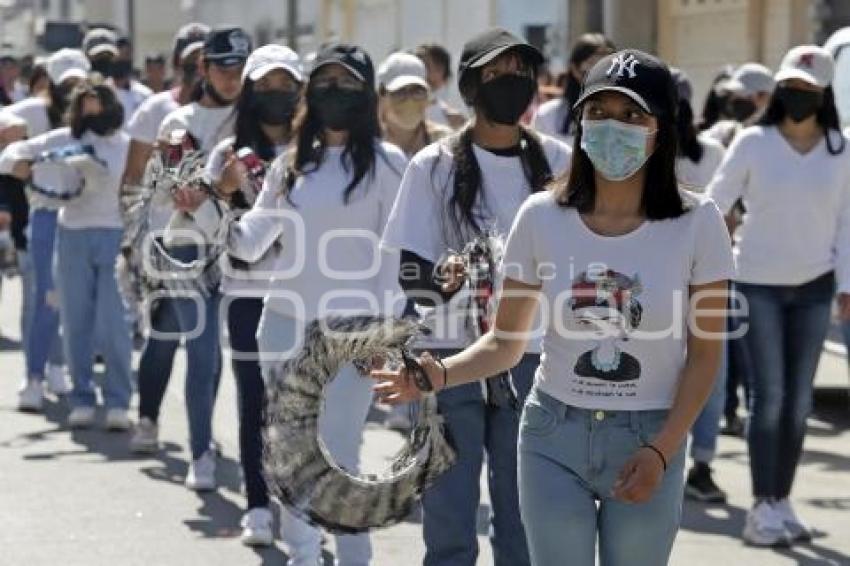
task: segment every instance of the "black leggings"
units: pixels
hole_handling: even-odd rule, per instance
[[[262,473],[262,429],[265,418],[265,390],[259,363],[257,359],[258,349],[256,334],[263,307],[263,301],[259,298],[241,298],[232,300],[228,308],[228,326],[230,339],[232,367],[236,378],[238,401],[240,458],[247,492],[248,508],[267,507],[269,503],[267,486]],[[238,359],[242,357],[250,359]]]

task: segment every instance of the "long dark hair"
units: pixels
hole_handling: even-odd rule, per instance
[[[235,123],[235,138],[234,147],[237,149],[249,146],[259,158],[269,162],[275,158],[275,146],[262,129],[260,120],[255,109],[255,98],[254,81],[246,77],[240,96],[235,105],[236,118]]]
[[[659,116],[657,121],[656,148],[646,164],[646,174],[641,203],[641,207],[648,220],[660,220],[679,217],[687,211],[688,207],[682,197],[676,175],[676,160],[679,145],[676,121],[673,116]],[[595,169],[587,154],[580,149],[583,132],[580,121],[578,121],[574,150],[569,176],[565,179],[559,179],[553,188],[556,200],[561,206],[574,208],[583,213],[589,213],[593,211],[596,196]]]
[[[724,117],[725,107],[728,100],[728,94],[722,94],[718,93],[717,85],[722,81],[729,79],[731,76],[729,69],[724,68],[717,73],[714,78],[703,105],[702,115],[698,125],[700,131],[706,130],[710,128]]]
[[[377,95],[372,85],[364,84],[367,102],[363,111],[357,113],[351,128],[341,157],[344,164],[350,164],[352,172],[351,180],[345,189],[343,200],[347,204],[353,191],[366,176],[374,174],[377,151],[376,142],[381,136],[377,106]],[[318,169],[324,161],[326,150],[326,143],[324,135],[324,126],[316,112],[312,111],[309,104],[303,104],[294,122],[294,149],[289,162],[282,190],[287,199],[298,178]],[[312,87],[308,80],[307,91]]]
[[[828,152],[832,155],[838,155],[844,152],[845,142],[841,130],[840,121],[835,103],[834,92],[831,85],[824,89],[822,104],[816,115],[816,121],[823,129]],[[774,91],[768,106],[758,124],[764,126],[779,126],[786,117],[786,111],[782,102]],[[836,133],[839,141],[837,147],[833,146],[831,131]]]
[[[481,223],[484,219],[476,216],[475,208],[476,202],[484,203],[485,197],[482,191],[482,173],[473,149],[472,126],[468,124],[462,131],[448,138],[445,142],[452,157],[454,178],[449,199],[449,224],[454,228],[456,236],[464,243],[483,230]],[[552,172],[538,134],[520,124],[520,148],[519,158],[532,193],[544,190],[553,178]],[[468,69],[461,78],[459,90],[467,103],[474,106],[478,88],[481,83],[480,68]],[[431,174],[433,179],[438,159],[434,163]]]
[[[67,113],[73,89],[65,89],[57,85],[50,80],[48,88],[48,104],[46,109],[48,119],[51,129],[59,128],[67,119]]]
[[[693,110],[689,101],[685,99],[680,99],[678,104],[677,123],[677,133],[679,140],[679,155],[686,157],[695,163],[699,163],[703,157],[704,149],[698,138],[698,131],[694,122]]]
[[[110,131],[117,131],[122,127],[124,115],[123,107],[117,97],[113,88],[106,84],[100,84],[94,85],[88,82],[83,82],[75,87],[68,112],[68,124],[71,129],[72,137],[78,139],[84,134],[83,121],[84,116],[82,111],[83,101],[86,96],[93,96],[98,98],[102,107],[102,113],[110,118]]]
[[[601,49],[607,48],[614,52],[616,48],[613,42],[602,33],[587,33],[580,36],[572,48],[569,59],[569,65],[578,67]],[[582,84],[582,78],[577,79],[568,67],[566,74],[566,83],[564,88],[563,101],[567,108],[566,114],[559,132],[564,135],[569,135],[573,126],[573,115],[572,108],[580,96]]]

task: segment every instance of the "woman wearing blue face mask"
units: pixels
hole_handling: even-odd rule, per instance
[[[679,190],[675,172],[677,142],[675,118],[676,92],[669,70],[662,62],[637,50],[627,50],[603,58],[589,72],[575,110],[580,120],[570,175],[548,190],[529,197],[521,207],[508,238],[503,261],[505,282],[493,329],[461,353],[439,360],[426,353],[418,359],[435,389],[441,390],[506,370],[520,359],[539,306],[545,325],[541,361],[521,419],[519,442],[519,484],[520,506],[532,564],[594,565],[597,539],[601,566],[657,566],[667,563],[680,520],[684,481],[685,439],[711,390],[720,359],[725,318],[712,315],[708,309],[724,309],[732,267],[731,248],[722,217],[713,203]],[[381,397],[390,402],[408,401],[420,395],[406,371],[392,372],[374,371]]]

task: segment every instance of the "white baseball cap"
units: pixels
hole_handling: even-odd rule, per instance
[[[292,49],[286,46],[275,44],[270,44],[258,48],[250,54],[245,64],[242,75],[243,83],[247,77],[256,82],[271,71],[277,69],[283,69],[293,76],[299,82],[304,82],[303,70],[300,58]]]
[[[53,53],[47,60],[46,68],[49,79],[53,84],[58,85],[69,78],[73,78],[86,79],[89,71],[91,67],[89,61],[83,52],[77,49],[63,48]]]
[[[813,45],[805,45],[792,48],[785,56],[775,77],[776,82],[791,79],[799,79],[817,87],[825,88],[831,84],[834,76],[835,63],[833,57],[826,49]]]
[[[411,85],[417,85],[429,90],[427,79],[427,70],[425,64],[417,56],[403,52],[397,52],[390,55],[383,61],[378,70],[378,83],[391,93]]]
[[[118,47],[118,37],[116,33],[111,30],[104,28],[93,28],[84,37],[82,45],[84,51],[87,56],[93,57],[101,53],[107,52],[117,56],[119,52]]]
[[[722,90],[736,94],[745,95],[753,95],[764,92],[771,93],[775,86],[775,80],[772,71],[767,67],[761,64],[753,62],[749,62],[743,64],[735,69],[729,79],[723,82]]]

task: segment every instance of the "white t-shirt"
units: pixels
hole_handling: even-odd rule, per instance
[[[703,148],[703,154],[701,160],[697,163],[684,156],[679,156],[676,161],[677,180],[686,188],[695,192],[703,192],[711,181],[725,154],[725,147],[715,140],[701,135],[699,141]]]
[[[731,246],[723,218],[712,201],[685,194],[693,208],[678,218],[659,221],[647,221],[630,233],[619,237],[605,237],[589,230],[576,209],[559,206],[552,193],[540,193],[529,198],[520,210],[508,238],[503,265],[505,276],[532,285],[542,285],[539,308],[544,322],[531,332],[544,333],[541,362],[535,380],[543,391],[566,404],[587,409],[618,410],[646,410],[667,409],[672,405],[686,357],[689,286],[730,279],[733,269]]]
[[[167,139],[172,131],[179,129],[186,129],[198,142],[200,150],[209,151],[222,140],[234,134],[235,118],[232,106],[211,108],[203,107],[196,101],[178,108],[167,115],[162,121],[156,139]]]
[[[341,312],[400,314],[404,304],[398,281],[399,255],[380,251],[378,244],[397,193],[406,162],[404,154],[392,144],[376,141],[377,152],[374,176],[367,176],[354,190],[347,205],[343,200],[344,191],[351,178],[351,165],[342,161],[342,147],[327,147],[323,163],[319,168],[298,178],[287,200],[281,191],[284,181],[287,153],[275,161],[266,177],[263,188],[254,207],[239,220],[239,231],[228,240],[232,255],[250,262],[259,258],[279,238],[280,248],[270,291],[266,299],[266,306],[284,315],[306,321]],[[391,307],[384,302],[387,296],[395,298]]]
[[[150,97],[153,93],[148,87],[137,81],[131,80],[128,90],[113,85],[116,94],[124,109],[124,124],[126,125],[145,100]]]
[[[572,134],[563,134],[561,131],[564,121],[569,111],[568,105],[563,98],[560,98],[544,102],[537,110],[531,124],[537,131],[560,140],[572,148],[574,139]]]
[[[27,137],[31,138],[41,134],[45,133],[51,129],[47,112],[48,102],[43,98],[39,96],[25,99],[11,105],[1,108],[0,113],[13,115],[21,119],[25,122],[27,129]]]
[[[70,128],[65,127],[54,130],[31,139],[10,144],[0,156],[0,173],[9,173],[14,162],[20,160],[32,160],[45,151],[76,145],[91,145],[99,161],[105,163],[105,168],[88,158],[76,160],[76,165],[52,165],[58,174],[54,188],[71,188],[79,186],[82,177],[84,181],[82,193],[72,200],[60,202],[59,225],[72,229],[97,228],[124,228],[119,206],[119,193],[129,147],[129,137],[122,131],[104,138],[86,131],[79,140],[72,137]]]
[[[834,156],[829,154],[824,138],[804,156],[792,148],[776,127],[755,126],[743,130],[731,145],[707,192],[717,203],[721,211],[728,213],[738,198],[742,199],[746,212],[735,236],[736,280],[746,283],[769,285],[802,285],[834,269],[838,278],[839,291],[850,292],[850,139],[843,137],[846,145],[843,153]],[[833,146],[841,141],[837,133],[832,133]]]
[[[48,132],[51,128],[47,111],[48,103],[43,97],[35,96],[21,101],[3,108],[0,114],[15,118],[24,123],[27,129],[27,138],[32,138]],[[55,165],[45,164],[36,164],[33,168],[33,175],[32,182],[41,186],[57,186],[61,183],[62,173]],[[28,198],[31,209],[49,209],[54,210],[60,208],[59,204],[36,193],[30,192]]]
[[[165,91],[151,96],[144,101],[128,120],[126,130],[131,139],[151,145],[157,141],[157,135],[163,121],[168,114],[179,108],[179,104],[172,91]]]
[[[255,262],[251,262],[247,268],[235,266],[231,262],[228,254],[222,255],[223,269],[223,276],[221,284],[221,293],[236,295],[241,293],[263,291],[269,288],[270,276],[278,259],[275,250],[270,249]],[[217,182],[221,177],[225,156],[235,143],[235,135],[221,141],[211,152],[206,164],[206,177],[213,182]],[[284,151],[286,146],[279,146],[274,149],[277,157]],[[214,231],[218,226],[213,227]]]
[[[425,148],[412,158],[404,177],[398,198],[383,236],[382,245],[393,250],[407,250],[436,265],[442,263],[450,250],[461,251],[466,243],[463,236],[457,234],[449,213],[449,200],[453,192],[454,169],[453,158],[444,139]],[[479,193],[473,212],[480,219],[479,228],[503,240],[513,222],[516,212],[531,193],[519,156],[500,156],[473,145],[473,150],[481,170],[483,190]],[[419,347],[447,349],[463,348],[474,340],[467,327],[464,308],[469,296],[459,292],[446,304],[433,308],[420,308],[419,312],[432,333],[419,343]],[[557,177],[569,168],[571,151],[564,143],[546,136],[539,136],[553,175]]]

